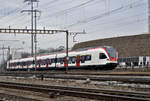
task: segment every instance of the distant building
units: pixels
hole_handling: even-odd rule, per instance
[[[74,45],[75,46],[71,49],[74,50],[80,48],[90,47],[95,46],[102,46],[106,45],[113,46],[118,52],[119,57],[129,57],[144,56],[150,56],[150,34],[143,34],[139,35],[126,36],[118,37],[110,38],[95,40],[84,42],[79,43]]]
[[[130,66],[130,67],[134,66],[138,66],[142,67],[146,66],[149,67],[150,65],[150,34],[143,34],[139,35],[126,36],[110,38],[95,40],[84,42],[79,43],[74,45],[75,46],[71,49],[73,50],[81,48],[91,47],[98,46],[104,46],[108,45],[114,47],[118,52],[118,57],[119,57],[118,59],[119,65],[124,66]]]

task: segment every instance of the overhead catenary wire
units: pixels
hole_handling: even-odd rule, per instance
[[[108,27],[111,25],[116,26],[124,26],[125,24],[120,25],[116,24],[122,22],[127,22],[131,20],[129,19],[133,20],[131,18],[137,19],[135,18],[139,16],[141,17],[141,15],[147,15],[146,14],[146,12],[141,12],[143,13],[139,13],[131,16],[127,16],[119,18],[112,19],[111,21],[105,20],[101,20],[97,23],[96,24],[94,23],[90,23],[89,27],[88,25],[87,28],[88,29],[89,29],[93,26],[99,26],[101,27],[92,28],[92,30],[95,29],[100,29],[104,27]],[[141,6],[145,6],[142,4]],[[136,7],[140,7],[140,6],[136,6]],[[112,28],[111,26],[110,30]],[[120,14],[122,14],[121,12]],[[119,16],[119,15],[118,14],[118,16]],[[109,15],[109,17],[110,17],[110,16]],[[145,17],[146,17],[147,16],[145,16]],[[107,28],[105,28],[105,29],[106,29]]]
[[[131,9],[131,5],[132,7],[132,8],[140,6],[141,4],[138,4],[136,5],[137,2],[135,2],[130,4],[117,8],[112,10],[98,15],[90,17],[86,19],[78,21],[75,23],[69,25],[64,28],[67,28],[79,25],[80,24],[88,23],[95,20],[105,17],[109,15],[109,16],[116,13],[124,11],[128,9]],[[143,5],[144,4],[142,4],[142,5]]]
[[[50,14],[46,16],[45,16],[44,20],[51,17],[56,16],[62,15],[73,11],[86,5],[90,3],[96,1],[94,0],[89,0],[87,1],[77,5],[70,8],[68,8],[64,10],[59,11],[52,14]]]
[[[19,18],[18,15],[20,14],[17,14],[21,12],[20,11],[24,8],[26,8],[26,6],[22,6],[24,7],[19,7],[12,10],[11,9],[12,12],[9,11],[10,13],[1,17],[0,20],[0,21],[4,26],[4,24],[8,24],[9,27],[9,23],[22,17],[23,16],[25,15],[21,15]],[[13,20],[12,21],[12,19],[13,19]],[[16,22],[15,21],[15,23],[16,23]]]
[[[45,3],[40,5],[42,7],[44,7],[48,5],[46,4],[50,4],[50,5],[59,1],[61,0],[52,0],[50,1],[49,1]]]
[[[140,3],[145,1],[143,0],[133,0],[129,2],[129,0],[127,1],[121,0],[121,3],[122,4],[115,6],[117,7],[112,7],[112,2],[114,2],[116,1],[106,0],[110,3],[106,5],[108,6],[106,9],[104,3],[106,2],[103,2],[99,4],[97,3],[95,4],[96,1],[98,2],[98,0],[95,1],[88,4],[69,11],[64,12],[64,13],[60,11],[66,10],[70,8],[90,0],[82,1],[84,0],[80,0],[83,2],[77,2],[77,3],[73,5],[69,4],[70,2],[72,0],[59,0],[56,2],[53,0],[49,0],[51,1],[45,1],[42,5],[42,1],[41,4],[39,8],[44,12],[45,8],[47,8],[48,13],[47,11],[44,16],[42,13],[42,18],[40,22],[38,23],[42,26],[48,25],[47,29],[49,26],[53,28],[52,24],[53,25],[57,25],[55,26],[61,28],[65,27],[70,30],[79,29],[88,29],[88,32],[94,33],[94,31],[101,32],[102,30],[105,32],[109,32],[105,29],[109,29],[108,28],[113,31],[113,29],[118,30],[123,27],[127,28],[129,27],[128,26],[132,24],[130,22],[133,22],[132,23],[133,27],[130,27],[129,29],[135,28],[134,27],[133,23],[134,24],[140,23],[144,23],[146,21],[145,20],[137,22],[137,19],[132,21],[131,18],[133,17],[132,14],[128,14],[123,12],[133,11],[137,8],[139,8],[144,4],[145,6],[145,3]],[[3,22],[0,18],[1,26],[3,27],[11,25],[13,27],[22,27],[29,26],[29,21],[30,19],[26,16],[22,14],[19,13],[19,9],[18,12],[13,12],[10,14],[5,13],[7,14],[6,15],[3,19],[2,18]],[[122,9],[109,14],[102,17],[96,18],[96,16],[100,15],[103,13],[98,9],[97,8],[99,8],[103,5],[104,5],[104,7],[101,9],[106,11],[102,12],[106,13],[112,11],[110,10],[115,10],[115,8],[118,8],[123,7],[130,4],[134,2],[138,2],[134,5],[138,5],[136,6],[132,5],[129,7],[125,9],[123,8]],[[140,13],[136,12],[137,16],[139,13],[139,15],[141,14],[140,18],[144,16],[146,16],[139,12]],[[110,17],[112,20],[114,16],[115,17],[119,19],[114,19],[114,21],[109,21]],[[59,4],[63,4],[65,2],[69,2],[69,3],[64,6],[63,6]],[[55,14],[56,12],[56,15],[50,17],[47,15]],[[8,12],[11,10],[7,9],[6,8],[5,12]],[[85,15],[83,15],[82,9],[84,8],[84,11]],[[109,23],[114,24],[114,25],[112,28]],[[86,20],[85,23],[83,23],[79,21],[83,21]],[[92,13],[88,11],[89,9],[94,12],[92,12]],[[51,4],[45,4],[49,2],[53,3]],[[61,13],[57,15],[57,11]],[[78,16],[76,12],[80,12]],[[118,16],[122,15],[121,14],[125,16],[118,17]],[[61,20],[67,20],[67,23],[64,21]],[[60,9],[55,8],[57,7],[60,7]],[[134,18],[137,18],[135,14]],[[72,26],[69,26],[73,24],[76,24]],[[96,8],[92,8],[95,6],[96,7]],[[94,11],[96,11],[97,10],[96,14]],[[73,1],[73,3],[75,2],[77,1]],[[144,12],[145,10],[144,8],[144,10],[142,9]],[[96,6],[96,5],[100,5],[98,6]],[[67,16],[67,18],[64,17]],[[42,40],[41,38],[40,42]],[[84,18],[82,17],[85,16]],[[87,19],[90,18],[92,19]]]
[[[2,18],[12,15],[13,14],[19,13],[20,11],[26,7],[26,5],[22,6],[24,7],[19,7],[11,10],[9,11],[10,10],[6,11],[5,10],[6,14],[2,16],[1,17],[0,21],[1,19],[2,21]]]
[[[80,22],[79,20],[76,24],[79,24],[85,22],[86,24],[86,21],[81,22],[83,21],[81,20]],[[93,20],[97,18],[92,18],[91,17],[91,21],[93,19]],[[67,27],[71,27],[73,24],[72,24]],[[45,19],[45,16],[43,21],[47,21]],[[49,2],[55,2],[53,0]],[[92,1],[88,1],[86,2],[90,2]],[[84,5],[82,4],[79,5],[80,8],[80,5]],[[75,26],[75,22],[74,25],[75,27],[76,25]],[[68,10],[67,8],[66,10]],[[89,18],[88,20],[90,20]],[[70,8],[70,10],[71,10],[71,9]],[[60,10],[60,12],[61,12],[61,11]]]
[[[148,20],[148,18],[136,19],[135,20],[132,20],[127,22],[122,22],[122,23],[119,22],[118,24],[116,23],[116,26],[106,26],[106,27],[103,27],[95,30],[91,30],[91,31],[89,31],[89,33],[103,32],[103,30],[105,30],[107,28],[110,29],[109,31],[113,31],[113,29],[116,29],[117,30],[121,28],[124,28],[128,26],[129,27],[129,25],[132,26],[132,24],[134,24],[134,23],[140,23]],[[129,30],[129,28],[127,30]],[[131,28],[131,27],[130,27]],[[123,31],[123,30],[122,31]]]

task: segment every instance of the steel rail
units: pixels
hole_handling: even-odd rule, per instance
[[[8,100],[12,101],[41,101],[41,100],[30,98],[25,97],[21,96],[17,95],[19,96],[12,94],[10,94],[0,93],[0,101],[8,101]],[[2,99],[1,100],[1,98],[2,98]],[[5,98],[5,99],[4,100],[4,98]],[[7,99],[7,100],[6,100],[6,99]]]
[[[91,80],[92,81],[115,81],[127,83],[131,83],[142,84],[150,84],[150,78],[138,78],[140,77],[135,78],[129,77],[131,78],[124,76],[119,77],[121,76],[101,76],[103,77],[99,76],[94,76],[96,77],[89,75],[90,76],[78,75],[44,75],[43,78],[48,78],[61,79],[65,79],[80,80],[86,80],[87,78]],[[41,77],[39,76],[38,76],[36,77]]]
[[[86,80],[88,78],[92,81],[115,81],[127,83],[131,83],[142,84],[150,84],[150,78],[150,76],[147,76],[146,78],[143,78],[142,75],[139,79],[139,77],[134,78],[136,77],[132,78],[132,76],[129,78],[130,75],[123,76],[117,75],[96,75],[98,76],[90,75],[75,75],[69,74],[71,75],[67,74],[57,75],[53,74],[49,74],[45,73],[46,74],[42,73],[43,74],[37,73],[38,74],[32,73],[34,74],[30,73],[25,74],[27,73],[12,73],[10,74],[0,74],[0,76],[17,76],[28,77],[34,75],[36,75],[36,77],[43,78],[41,77],[46,78],[63,79],[67,79],[80,80]],[[148,79],[147,77],[148,77],[149,77]]]
[[[85,98],[101,100],[106,100],[117,101],[115,100],[124,101],[149,101],[150,99],[150,94],[145,93],[141,92],[143,93],[135,92],[129,92],[110,90],[93,89],[79,88],[71,87],[55,86],[42,85],[28,84],[18,83],[4,82],[0,82],[0,86],[3,87],[15,89],[19,89],[32,91],[46,93],[44,94],[49,94],[49,92],[53,92],[58,93],[64,95],[77,97],[81,97]]]
[[[118,76],[150,76],[150,71],[148,72],[134,72],[136,71],[132,72],[128,72],[120,71],[121,72],[110,71],[106,70],[108,71],[97,71],[91,70],[93,71],[89,70],[89,72],[87,69],[86,71],[82,72],[84,71],[68,71],[67,75],[68,74],[73,75],[103,75]],[[5,71],[7,72],[2,72],[1,75],[10,75],[15,73],[16,74],[47,74],[51,75],[56,74],[65,74],[65,72],[63,71],[35,71],[37,72],[33,71],[28,72],[26,71]]]
[[[124,95],[135,96],[140,97],[138,96],[143,97],[149,97],[150,99],[150,93],[138,92],[130,92],[118,90],[108,90],[104,89],[106,90],[102,89],[97,89],[85,88],[77,87],[79,88],[75,87],[71,87],[61,86],[56,86],[44,85],[30,84],[17,83],[7,82],[0,82],[0,84],[10,84],[21,85],[25,86],[23,85],[30,86],[38,87],[45,88],[57,89],[70,90],[80,91],[91,92],[98,93],[113,94]]]

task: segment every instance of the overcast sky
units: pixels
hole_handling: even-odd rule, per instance
[[[39,0],[39,3],[34,5],[34,9],[35,8],[41,11],[41,13],[37,21],[38,29],[45,27],[48,29],[66,29],[72,32],[81,32],[85,30],[87,34],[81,35],[77,35],[74,39],[78,42],[73,42],[73,36],[69,36],[69,47],[72,47],[76,43],[91,40],[107,38],[114,37],[130,35],[140,34],[148,32],[147,24],[148,18],[147,0]],[[30,4],[22,2],[25,0],[1,0],[0,7],[0,28],[8,28],[9,25],[12,28],[25,28],[26,26],[31,29],[31,14],[25,13],[21,13],[22,10],[30,9]],[[9,46],[12,48],[25,48],[22,50],[17,50],[23,52],[31,52],[31,35],[5,34],[1,34],[0,41],[0,46],[2,47],[3,43],[6,47]],[[65,46],[65,33],[59,33],[54,35],[38,35],[38,49],[44,49],[52,47],[55,48],[61,46]],[[15,41],[1,41],[3,40],[17,40]]]

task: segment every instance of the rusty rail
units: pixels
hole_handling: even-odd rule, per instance
[[[56,86],[41,85],[29,84],[18,83],[4,82],[0,82],[0,86],[3,87],[14,89],[18,89],[31,91],[40,92],[47,94],[51,93],[49,92],[59,93],[59,95],[63,95],[77,97],[87,98],[92,99],[101,100],[114,101],[118,101],[116,100],[121,101],[150,101],[150,94],[141,92],[128,92],[124,91],[110,90],[93,89],[81,88],[70,87]]]

